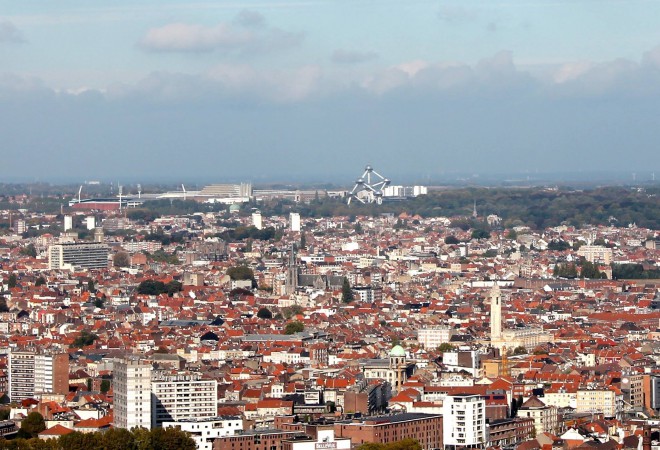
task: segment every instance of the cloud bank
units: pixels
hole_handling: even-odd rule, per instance
[[[139,46],[147,51],[164,52],[209,52],[214,51],[245,54],[269,52],[294,47],[300,44],[304,38],[304,34],[285,31],[275,27],[269,27],[261,14],[253,11],[241,11],[233,22],[223,22],[212,26],[184,23],[172,23],[150,29],[140,41]]]
[[[660,133],[657,122],[660,93],[660,46],[645,53],[639,61],[573,62],[548,68],[543,76],[535,76],[516,63],[512,53],[503,51],[470,65],[458,62],[414,60],[364,71],[334,71],[333,66],[303,65],[289,69],[258,67],[247,64],[217,64],[198,74],[156,72],[133,84],[109,86],[105,92],[89,91],[77,95],[54,92],[38,80],[7,74],[0,76],[0,131],[5,155],[0,176],[9,177],[22,173],[43,178],[57,174],[87,179],[112,177],[225,180],[282,180],[302,174],[331,181],[345,173],[350,179],[366,162],[375,165],[392,180],[405,173],[433,177],[450,171],[501,172],[587,170],[658,170]],[[255,16],[242,18],[241,29],[266,26]],[[85,165],[76,160],[71,149],[84,156]]]

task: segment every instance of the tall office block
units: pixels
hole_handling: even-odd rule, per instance
[[[291,231],[296,232],[300,232],[301,230],[301,218],[299,213],[290,213],[290,225]]]
[[[65,232],[73,228],[73,220],[72,216],[68,215],[65,215],[64,218],[63,228]]]
[[[78,267],[89,269],[100,269],[108,267],[108,260],[109,250],[107,245],[102,243],[64,243],[52,245],[48,249],[49,263],[49,269],[68,269]]]
[[[175,373],[161,372],[155,372],[151,383],[152,399],[152,427],[162,426],[164,422],[205,419],[217,416],[217,381],[204,379],[198,374],[186,372]]]
[[[113,369],[114,409],[114,426],[118,428],[130,429],[136,427],[151,428],[151,384],[152,366],[139,360],[124,359],[115,363]]]
[[[9,396],[11,401],[18,401],[28,398],[32,398],[44,393],[67,394],[69,389],[69,362],[67,354],[60,354],[38,353],[34,351],[11,351],[8,356],[9,388]]]

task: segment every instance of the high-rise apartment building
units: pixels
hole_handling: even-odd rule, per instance
[[[102,243],[74,243],[64,243],[52,245],[48,249],[49,263],[49,269],[69,269],[75,267],[79,267],[87,269],[100,269],[108,267],[108,260],[109,250],[107,245]]]
[[[152,365],[136,359],[123,359],[114,363],[113,370],[114,405],[114,427],[129,429],[135,427],[141,427],[150,429],[152,416],[151,411],[151,385]]]
[[[443,402],[443,436],[445,449],[468,448],[485,448],[486,444],[486,423],[485,400],[481,395],[465,394],[448,395]]]
[[[64,394],[68,393],[69,383],[69,363],[67,354],[55,354],[39,353],[32,351],[10,351],[8,359],[9,396],[12,401],[18,401],[28,398],[32,398],[41,394],[47,393]]]
[[[152,427],[162,426],[164,422],[205,419],[217,416],[217,381],[204,379],[198,374],[187,372],[172,373],[168,372],[154,372],[151,383],[152,401]]]
[[[300,232],[301,230],[301,217],[299,213],[295,213],[293,212],[291,213],[290,214],[290,228],[292,232]]]

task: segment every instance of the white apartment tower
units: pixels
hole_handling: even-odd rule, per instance
[[[487,438],[486,434],[485,401],[482,396],[470,394],[458,394],[454,395],[448,395],[443,402],[443,440],[445,449],[470,448],[485,448]]]
[[[118,428],[131,429],[135,427],[151,428],[151,384],[152,366],[139,360],[129,359],[124,359],[114,363],[113,371],[114,399],[114,426]]]
[[[24,399],[34,397],[34,362],[35,356],[34,352],[18,352],[10,351],[8,359],[8,371],[9,397],[12,402],[18,402]]]
[[[66,215],[64,216],[64,220],[63,227],[65,232],[73,228],[73,219],[71,215]]]
[[[290,213],[290,227],[292,232],[300,232],[301,230],[301,218],[299,213],[292,213],[294,212]]]
[[[252,214],[252,220],[254,227],[260,230],[263,228],[262,217],[261,212],[257,211]]]
[[[204,379],[198,374],[187,372],[174,373],[154,372],[151,385],[152,399],[152,427],[159,427],[165,422],[207,419],[217,416],[217,381]]]
[[[68,383],[69,365],[68,354],[44,353],[38,353],[34,351],[12,351],[8,354],[8,371],[9,397],[12,402],[17,402],[27,398],[33,398],[44,393],[67,394],[69,387]]]

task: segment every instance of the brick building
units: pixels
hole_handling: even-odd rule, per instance
[[[425,450],[443,447],[443,419],[441,414],[405,413],[390,416],[369,417],[362,420],[354,420],[350,422],[338,422],[334,424],[336,437],[350,437],[354,446],[358,446],[366,442],[387,444],[409,438],[417,440]]]
[[[267,429],[269,430],[245,431],[239,435],[219,438],[214,440],[213,450],[284,450],[283,441],[293,439],[297,436],[305,436],[297,431],[287,431],[276,429]]]

